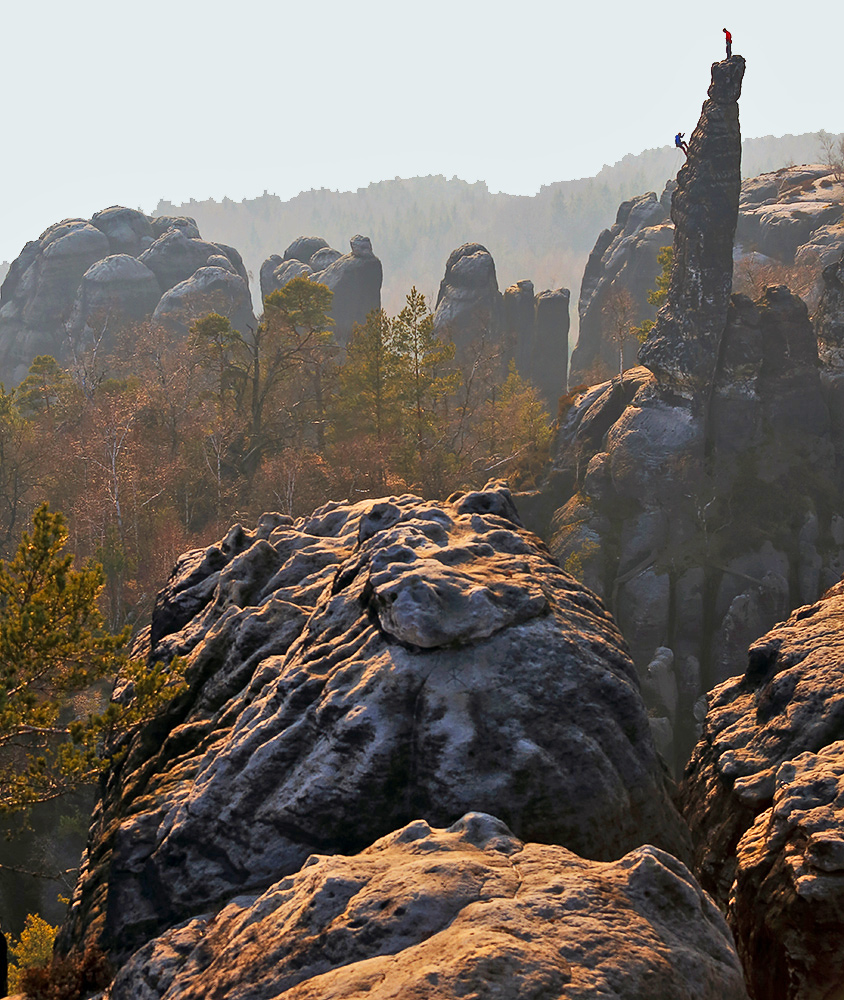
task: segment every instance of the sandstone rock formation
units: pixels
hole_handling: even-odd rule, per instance
[[[213,255],[208,258],[208,264],[199,268],[187,279],[180,282],[168,290],[160,299],[154,310],[152,318],[153,322],[180,333],[185,334],[195,320],[211,312],[223,314],[230,319],[234,328],[246,335],[257,327],[257,321],[252,311],[251,299],[247,283],[236,273],[228,258],[218,259]]]
[[[817,1000],[838,995],[844,978],[844,956],[839,945],[844,914],[844,751],[842,717],[844,682],[844,643],[840,623],[844,608],[844,584],[839,584],[817,603],[798,609],[786,620],[750,646],[746,671],[712,691],[702,735],[687,769],[684,785],[685,811],[695,837],[696,870],[702,883],[727,911],[755,1000]]]
[[[543,491],[553,512],[551,548],[562,564],[576,573],[610,605],[639,670],[660,749],[679,772],[696,740],[704,691],[739,671],[748,644],[787,615],[789,609],[812,600],[839,579],[844,562],[840,456],[844,453],[844,397],[839,405],[837,369],[826,364],[821,381],[815,336],[804,304],[784,287],[768,288],[755,304],[743,295],[727,299],[732,271],[732,237],[739,192],[739,142],[735,101],[744,61],[738,58],[713,66],[713,83],[673,199],[675,263],[667,302],[640,354],[648,367],[633,368],[609,382],[575,392],[562,415],[553,468]]]
[[[661,308],[654,327],[640,351],[640,361],[684,396],[709,389],[713,380],[731,292],[733,240],[737,219],[740,190],[741,138],[738,117],[738,104],[745,67],[744,58],[736,56],[713,65],[712,80],[699,122],[689,141],[689,156],[677,176],[677,186],[672,195],[671,216],[675,226],[674,254],[671,281],[666,304]]]
[[[161,288],[154,273],[136,258],[126,253],[106,257],[92,265],[82,276],[66,326],[68,334],[80,342],[99,334],[111,324],[139,322],[151,316],[161,298]]]
[[[554,413],[559,397],[565,393],[568,347],[570,293],[568,289],[547,290],[535,295],[532,281],[522,280],[499,293],[494,261],[489,251],[480,244],[468,243],[450,253],[439,290],[434,318],[434,329],[437,335],[455,343],[459,357],[463,360],[497,352],[504,372],[512,359],[521,374],[537,386],[548,408]]]
[[[351,252],[344,255],[333,249],[320,237],[299,237],[288,247],[283,256],[273,255],[265,260],[260,271],[262,299],[298,276],[305,276],[326,285],[333,293],[330,315],[334,321],[333,331],[337,340],[344,345],[348,342],[355,324],[363,324],[369,312],[380,309],[383,274],[381,262],[373,253],[370,238],[356,234],[350,241]]]
[[[233,303],[230,317],[236,325],[255,322],[250,308],[243,307],[248,295],[248,279],[240,254],[231,247],[201,240],[194,220],[180,217],[151,218],[134,209],[115,206],[96,213],[91,220],[69,219],[55,225],[27,245],[11,266],[0,290],[0,379],[10,388],[22,381],[35,355],[49,353],[61,361],[66,360],[72,348],[84,347],[92,337],[111,336],[120,326],[150,320],[164,294],[183,282],[188,281],[215,256],[214,265],[231,271],[239,286],[221,300]],[[216,286],[210,288],[211,295],[203,299],[205,283],[200,277],[190,287],[192,308],[201,312],[214,308],[210,298],[221,299]],[[160,315],[173,316],[172,302],[163,307]]]
[[[619,345],[612,338],[610,316],[613,306],[612,297],[628,297],[632,323],[654,318],[656,309],[647,302],[647,294],[654,286],[659,267],[657,257],[662,248],[672,244],[673,227],[669,222],[670,195],[675,185],[671,181],[659,201],[653,192],[623,203],[619,208],[614,226],[600,234],[585,268],[578,305],[579,331],[577,346],[572,354],[569,385],[596,381],[589,375],[599,369],[618,372]],[[621,346],[624,369],[635,364],[639,342],[630,336]]]
[[[801,293],[813,311],[823,290],[822,269],[839,258],[844,247],[841,203],[844,198],[844,183],[837,182],[830,166],[790,166],[742,182],[733,254],[735,264],[734,285],[757,285],[759,293],[770,280],[768,273],[796,265],[808,273],[800,275]],[[653,192],[621,204],[614,227],[599,234],[583,275],[579,305],[579,338],[571,360],[570,385],[595,382],[600,369],[608,374],[618,371],[618,346],[613,340],[612,297],[627,296],[634,324],[655,318],[655,308],[647,302],[647,293],[654,288],[660,269],[656,257],[661,248],[672,244],[673,224],[669,219],[670,198],[676,182],[670,181],[658,202]],[[623,346],[625,369],[634,366],[638,345],[631,336]]]
[[[555,413],[558,399],[565,393],[568,351],[569,313],[570,291],[566,289],[546,290],[535,296],[533,282],[523,279],[504,291],[502,298],[504,339],[504,347],[508,363],[511,356],[519,371],[536,386],[550,411]]]
[[[355,857],[312,855],[301,869],[259,894],[240,895],[214,916],[198,916],[148,943],[123,967],[111,989],[110,1000],[232,1000],[332,998],[444,997],[557,998],[561,1000],[600,996],[665,1000],[747,1000],[742,975],[724,919],[681,863],[651,846],[640,847],[613,863],[586,862],[562,847],[520,842],[498,819],[471,812],[444,831],[419,820],[378,840]]]
[[[63,947],[96,936],[121,958],[167,928],[245,893],[261,893],[283,876],[299,869],[310,853],[354,852],[415,818],[445,826],[472,809],[495,812],[522,839],[563,845],[585,857],[608,861],[648,841],[683,858],[687,834],[669,798],[669,786],[653,744],[633,665],[607,612],[588,591],[556,566],[539,539],[522,530],[508,489],[496,485],[437,504],[409,496],[349,505],[330,503],[305,520],[267,514],[254,532],[235,527],[220,544],[184,556],[155,606],[148,655],[159,660],[188,654],[190,692],[173,704],[165,717],[136,736],[112,776],[93,823],[89,848],[64,934]]]
[[[502,298],[498,288],[494,260],[486,247],[476,243],[466,243],[449,254],[438,294],[434,319],[434,328],[437,335],[452,340],[460,353],[465,353],[482,341],[488,344],[499,344],[503,331]]]

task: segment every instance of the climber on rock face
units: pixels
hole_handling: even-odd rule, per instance
[[[725,35],[726,47],[726,53],[728,60],[732,55],[732,37],[731,32],[726,28],[722,28]]]
[[[675,141],[675,147],[676,147],[682,150],[687,157],[688,155],[688,146],[684,139],[684,133],[680,132],[675,135],[674,143]]]

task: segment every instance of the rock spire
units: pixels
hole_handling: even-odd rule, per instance
[[[671,218],[675,225],[673,268],[667,302],[661,309],[652,332],[640,350],[640,361],[657,375],[658,379],[687,397],[710,386],[717,364],[720,341],[726,324],[732,281],[733,241],[736,227],[741,183],[741,139],[737,104],[745,68],[745,59],[737,55],[712,65],[712,80],[699,122],[691,137],[687,162],[680,170],[671,206]]]

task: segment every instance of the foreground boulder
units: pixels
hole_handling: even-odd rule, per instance
[[[670,799],[668,781],[654,747],[633,664],[610,617],[597,599],[556,565],[539,539],[522,529],[508,489],[495,485],[439,504],[410,496],[352,505],[330,504],[303,520],[267,514],[254,533],[236,527],[220,544],[184,556],[156,606],[150,637],[152,659],[189,655],[189,692],[171,706],[168,715],[136,736],[110,780],[92,826],[89,850],[61,944],[66,949],[94,937],[121,958],[173,924],[221,905],[242,892],[258,893],[301,866],[310,853],[354,852],[419,816],[436,825],[450,825],[468,810],[495,811],[521,839],[564,845],[584,857],[611,860],[647,841],[684,858],[688,834]]]
[[[124,966],[111,989],[110,1000],[253,1000],[269,996],[283,1000],[418,997],[574,998],[610,996],[625,1000],[747,1000],[741,972],[723,916],[676,859],[650,846],[640,847],[613,863],[586,862],[562,847],[520,842],[498,819],[472,812],[447,829],[433,829],[421,819],[381,839],[354,857],[312,855],[300,871],[276,883],[260,896],[239,896],[214,916],[202,915],[150,942]]]
[[[837,996],[844,978],[844,956],[839,945],[844,923],[844,670],[844,636],[839,625],[844,611],[844,584],[837,585],[818,603],[800,609],[750,647],[746,671],[712,691],[702,736],[689,763],[683,785],[684,808],[695,838],[695,869],[703,885],[726,910],[756,1000],[816,1000]]]

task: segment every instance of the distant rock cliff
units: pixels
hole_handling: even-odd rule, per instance
[[[354,853],[414,819],[449,826],[468,810],[493,811],[521,839],[560,844],[588,858],[610,861],[648,841],[685,858],[689,841],[654,746],[634,669],[609,615],[588,591],[556,566],[539,539],[523,530],[506,487],[494,486],[437,504],[410,496],[324,507],[305,520],[267,514],[254,532],[236,526],[219,544],[184,555],[156,604],[147,651],[152,659],[189,656],[189,692],[170,707],[166,716],[136,735],[110,778],[93,821],[89,848],[61,942],[65,950],[86,938],[98,939],[121,959],[166,929],[248,893],[259,894],[302,866],[311,853]]]
[[[107,344],[118,329],[152,319],[182,334],[194,319],[212,310],[229,315],[236,328],[243,330],[256,322],[251,309],[247,275],[239,252],[228,246],[202,241],[193,220],[185,218],[151,218],[134,209],[112,207],[94,215],[91,220],[69,219],[51,227],[26,247],[11,265],[0,290],[0,378],[9,388],[22,381],[32,360],[37,354],[51,354],[62,362],[74,351],[104,337]]]
[[[289,246],[282,257],[273,255],[265,260],[261,267],[260,275],[262,299],[298,276],[305,276],[312,280],[326,285],[333,293],[330,315],[334,321],[333,331],[336,338],[343,345],[348,343],[355,324],[363,324],[370,311],[381,309],[381,289],[383,274],[381,262],[374,254],[370,238],[356,234],[350,241],[351,252],[344,255],[333,249],[320,237],[300,237]]]
[[[564,288],[535,293],[533,282],[523,279],[500,294],[493,257],[487,248],[477,243],[467,243],[453,251],[448,258],[438,294],[433,328],[438,335],[454,342],[461,358],[477,357],[485,352],[498,354],[505,369],[510,361],[514,361],[520,373],[536,385],[548,408],[554,413],[559,397],[565,393],[568,347],[570,291]]]

